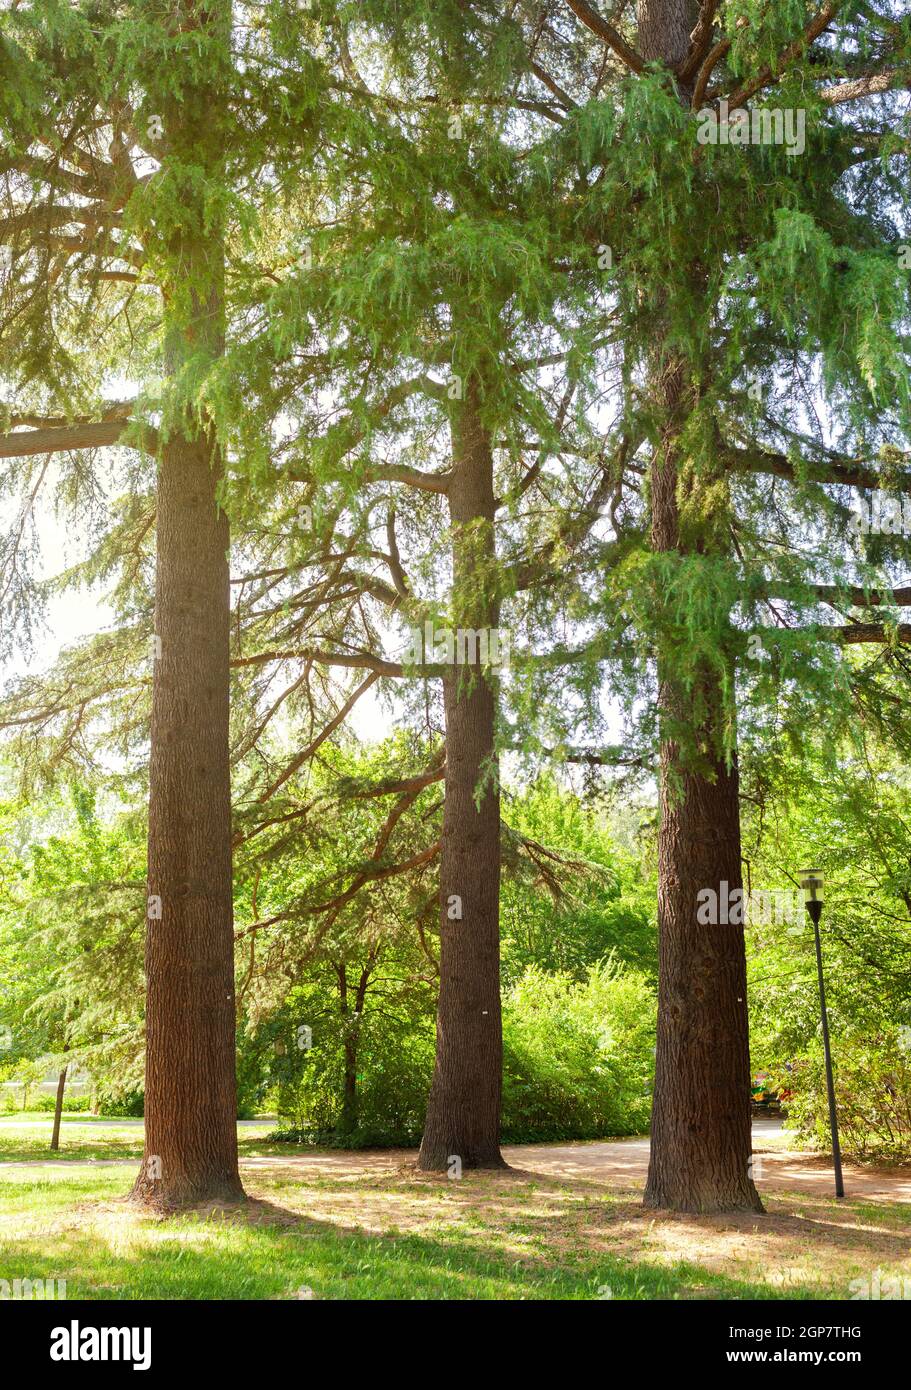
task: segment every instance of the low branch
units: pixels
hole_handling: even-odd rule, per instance
[[[638,74],[645,70],[645,61],[600,14],[596,9],[584,0],[565,0],[569,7],[587,28],[603,40],[632,71]]]
[[[838,105],[909,86],[911,75],[908,71],[896,69],[833,84],[820,90],[819,96],[827,105]]]
[[[121,417],[115,418],[54,425],[35,429],[17,430],[0,436],[0,458],[14,458],[110,446],[121,444],[155,455],[159,448],[158,432],[146,424]]]
[[[241,940],[267,927],[301,916],[319,915],[330,912],[337,912],[350,901],[366,883],[377,883],[421,867],[432,861],[440,852],[441,844],[439,840],[426,849],[403,861],[388,866],[364,869],[358,876],[358,880],[342,893],[325,902],[308,907],[298,903],[285,911],[241,929],[234,934],[235,941]]]

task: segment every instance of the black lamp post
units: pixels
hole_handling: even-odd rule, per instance
[[[801,872],[801,887],[804,893],[805,906],[814,926],[817,968],[829,1111],[835,1181],[835,1196],[843,1199],[844,1193],[834,1085],[824,984],[819,924],[823,908],[823,875],[818,869],[806,869]]]

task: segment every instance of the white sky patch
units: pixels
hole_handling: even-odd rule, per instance
[[[88,588],[70,590],[53,596],[48,602],[44,622],[33,631],[31,652],[19,647],[14,656],[0,664],[0,685],[19,675],[47,670],[54,665],[62,649],[111,626],[115,615],[105,598],[105,586],[99,583]],[[86,556],[88,548],[64,519],[56,515],[52,499],[56,479],[49,478],[46,488],[35,503],[34,522],[40,549],[34,565],[35,577],[39,580],[51,580]],[[7,528],[19,514],[19,499],[5,499],[0,506],[0,526]]]

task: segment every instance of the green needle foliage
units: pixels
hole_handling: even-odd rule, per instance
[[[805,754],[833,788],[871,738],[887,758],[906,756],[909,532],[901,517],[910,482],[908,96],[911,23],[894,0],[621,4],[610,17],[584,4],[391,3],[234,6],[230,40],[163,24],[164,5],[70,6],[46,1],[2,16],[0,119],[5,145],[0,314],[6,494],[22,503],[0,549],[8,632],[22,641],[53,590],[30,561],[31,512],[48,489],[86,538],[83,557],[57,583],[112,585],[115,627],[12,686],[2,714],[28,780],[104,769],[109,785],[142,794],[147,737],[155,511],[152,454],[187,417],[214,429],[225,466],[219,497],[232,522],[232,745],[239,889],[250,925],[263,918],[283,854],[323,833],[308,806],[310,765],[336,756],[342,722],[362,699],[382,697],[412,738],[401,765],[374,769],[380,783],[431,778],[402,809],[401,842],[381,843],[387,800],[365,801],[345,778],[317,814],[357,829],[344,874],[289,879],[262,942],[289,966],[268,1006],[276,1007],[313,944],[312,909],[354,889],[337,924],[365,946],[375,870],[394,869],[392,894],[434,891],[417,809],[438,797],[442,739],[450,773],[462,755],[444,721],[442,668],[413,653],[413,629],[495,626],[510,640],[510,667],[465,674],[458,699],[489,686],[497,706],[473,793],[478,814],[497,786],[498,766],[606,768],[618,796],[660,775],[659,895],[664,977],[704,1011],[663,1010],[658,1052],[684,1052],[691,1091],[659,1070],[658,1092],[680,1106],[662,1132],[682,1133],[716,1023],[740,1060],[729,1093],[744,1091],[746,1016],[739,991],[716,935],[693,936],[696,888],[740,875],[737,784],[760,801]],[[175,264],[174,245],[185,234],[224,245],[223,344],[168,353],[167,316],[183,321],[205,269]],[[460,439],[484,438],[493,506],[453,517]],[[201,80],[219,95],[185,147],[168,153],[151,133]],[[671,1205],[744,1203],[695,1179],[685,1161]],[[877,530],[856,521],[875,495],[893,521]],[[103,461],[84,451],[99,441],[133,446]],[[735,1143],[722,1160],[742,1186]],[[506,865],[514,844],[498,830]]]

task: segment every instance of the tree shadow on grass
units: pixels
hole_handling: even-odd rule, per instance
[[[609,1256],[564,1267],[490,1252],[474,1242],[453,1242],[444,1236],[374,1235],[304,1219],[275,1207],[268,1222],[254,1225],[241,1219],[239,1210],[204,1219],[188,1216],[146,1224],[141,1238],[125,1248],[123,1241],[108,1242],[99,1231],[68,1231],[51,1253],[41,1238],[20,1242],[2,1258],[4,1278],[66,1279],[68,1298],[92,1300],[296,1300],[587,1300],[662,1299],[683,1297],[762,1298],[764,1291],[746,1282],[713,1276],[696,1268],[660,1269],[634,1265]]]
[[[785,1284],[791,1297],[846,1297],[850,1278],[879,1266],[900,1267],[908,1255],[907,1231],[890,1225],[884,1230],[866,1204],[841,1205],[802,1193],[774,1195],[767,1213],[681,1213],[643,1209],[639,1193],[591,1181],[512,1171],[469,1171],[457,1182],[402,1166],[398,1171],[364,1176],[355,1188],[342,1182],[295,1183],[292,1174],[276,1175],[275,1187],[291,1205],[297,1196],[332,1213],[335,1224],[351,1229],[405,1226],[408,1234],[424,1239],[444,1224],[455,1240],[461,1225],[467,1238],[476,1235],[516,1248],[527,1258],[532,1251],[550,1266],[581,1261],[593,1265],[614,1255],[645,1279],[647,1271],[677,1269],[679,1296],[707,1296],[698,1291],[720,1279],[720,1287],[748,1289],[750,1297],[782,1297]],[[738,1297],[743,1293],[728,1292],[719,1296]]]
[[[62,1202],[39,1216],[40,1225],[18,1237],[8,1226],[0,1251],[0,1278],[67,1279],[69,1298],[85,1299],[430,1300],[754,1299],[817,1298],[828,1291],[810,1272],[786,1269],[787,1286],[774,1287],[765,1279],[744,1277],[746,1271],[719,1270],[708,1252],[713,1240],[742,1247],[753,1264],[772,1271],[805,1247],[828,1249],[837,1265],[828,1292],[844,1298],[851,1273],[900,1262],[907,1256],[907,1235],[894,1231],[860,1232],[844,1223],[865,1216],[794,1195],[793,1204],[812,1211],[704,1217],[642,1210],[633,1191],[621,1192],[601,1184],[511,1170],[470,1172],[457,1182],[407,1168],[362,1176],[359,1182],[283,1172],[269,1179],[261,1172],[247,1204],[211,1204],[179,1215],[163,1216],[137,1210],[121,1198]]]

